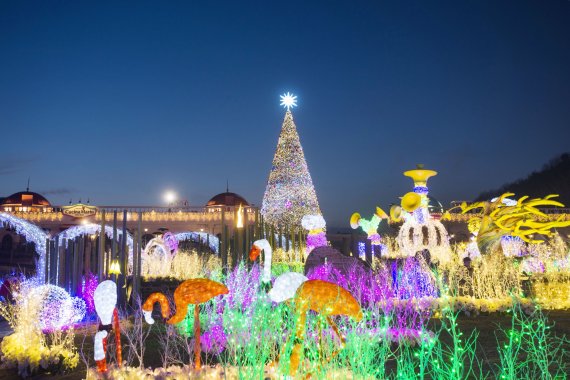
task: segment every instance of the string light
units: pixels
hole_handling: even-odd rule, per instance
[[[43,282],[45,282],[46,250],[46,241],[50,236],[41,229],[41,228],[25,220],[4,212],[0,212],[0,221],[11,228],[15,230],[17,234],[24,236],[26,240],[35,244],[35,249],[39,256],[36,276]]]
[[[295,226],[300,226],[302,217],[306,215],[317,215],[321,214],[316,194],[293,118],[292,113],[288,110],[285,115],[282,127],[262,203],[261,212],[267,223],[276,227]]]
[[[82,320],[85,315],[86,309],[86,305],[84,301],[77,297],[72,297],[62,288],[50,284],[46,284],[32,288],[26,300],[29,305],[28,313],[35,314],[41,330],[59,330]]]
[[[205,232],[183,232],[175,234],[175,238],[176,238],[178,242],[189,241],[198,242],[201,244],[208,244],[209,247],[214,253],[219,254],[219,240],[217,236],[209,234]]]
[[[58,235],[60,239],[73,240],[79,236],[90,235],[95,235],[100,233],[101,229],[101,225],[90,223],[92,224],[79,225],[71,227],[59,233]],[[127,232],[128,260],[128,273],[132,273],[133,247],[133,239],[131,235]],[[111,226],[105,225],[105,234],[109,239],[114,240],[113,228]],[[121,238],[123,234],[122,230],[117,229],[117,242]]]

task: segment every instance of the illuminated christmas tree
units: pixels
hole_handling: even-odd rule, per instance
[[[267,223],[276,227],[300,227],[302,217],[309,214],[320,215],[320,210],[312,180],[310,175],[290,108],[296,106],[296,97],[288,93],[281,97],[281,104],[287,108],[272,165],[265,193],[263,198],[261,212]]]

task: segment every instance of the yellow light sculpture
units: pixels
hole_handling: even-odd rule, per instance
[[[401,199],[401,207],[406,211],[411,213],[421,206],[422,199],[420,195],[414,192],[407,192]]]
[[[367,233],[368,237],[372,242],[373,245],[380,245],[380,237],[377,231],[379,224],[382,219],[388,219],[388,215],[380,208],[376,206],[376,211],[370,220],[364,219],[361,217],[359,213],[355,213],[351,216],[350,223],[351,227],[354,229],[361,227],[363,231]]]
[[[113,260],[110,265],[109,270],[109,274],[111,274],[120,275],[121,273],[119,260]]]
[[[552,229],[570,226],[570,221],[564,221],[562,214],[557,220],[546,222],[539,220],[547,215],[538,209],[539,206],[564,207],[564,204],[552,199],[559,195],[551,194],[543,198],[528,199],[530,196],[523,196],[514,204],[507,204],[503,201],[508,197],[513,196],[515,193],[505,193],[494,200],[478,202],[468,205],[464,202],[460,207],[463,214],[476,210],[481,209],[480,213],[471,217],[469,223],[474,226],[477,221],[480,225],[477,236],[477,243],[481,252],[487,252],[503,236],[507,235],[516,236],[528,243],[540,244],[544,241],[534,238],[534,234],[548,236],[552,235]],[[448,220],[450,216],[448,211],[443,217]]]
[[[408,177],[412,178],[413,181],[415,186],[427,187],[427,181],[429,178],[438,174],[436,171],[423,168],[423,164],[418,164],[416,169],[406,171],[403,174]]]

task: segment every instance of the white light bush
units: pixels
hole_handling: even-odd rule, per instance
[[[37,280],[25,280],[12,287],[14,303],[4,301],[0,303],[0,315],[6,319],[14,332],[3,339],[0,346],[2,364],[6,368],[17,368],[19,376],[26,377],[43,370],[53,373],[60,373],[74,368],[78,365],[79,357],[74,342],[74,332],[72,328],[65,330],[52,330],[48,333],[43,333],[38,319],[37,306],[43,301],[29,297],[39,285]]]

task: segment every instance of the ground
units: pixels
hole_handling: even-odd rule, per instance
[[[467,335],[475,329],[479,332],[478,345],[478,351],[487,364],[483,370],[492,371],[491,367],[499,362],[496,348],[497,344],[495,334],[498,325],[505,327],[511,323],[510,316],[502,314],[492,314],[490,315],[481,315],[474,317],[461,316],[458,321],[460,329]],[[556,311],[546,312],[550,322],[554,324],[553,330],[558,335],[565,335],[570,337],[570,310],[566,311]],[[160,366],[160,357],[159,348],[152,338],[149,338],[145,355],[145,364],[153,368]],[[79,329],[76,338],[76,343],[80,348],[82,343],[91,356],[93,342],[91,332],[93,328],[89,328],[89,333],[85,330]],[[58,379],[70,380],[81,379],[85,378],[85,365],[80,360],[80,365],[72,372],[57,376]],[[19,379],[15,370],[0,369],[0,379]],[[5,322],[0,322],[0,336],[4,336],[10,333],[9,328]],[[56,377],[49,374],[43,374],[32,377],[35,379],[52,379]],[[432,320],[433,327],[436,328],[438,324],[438,320]]]

